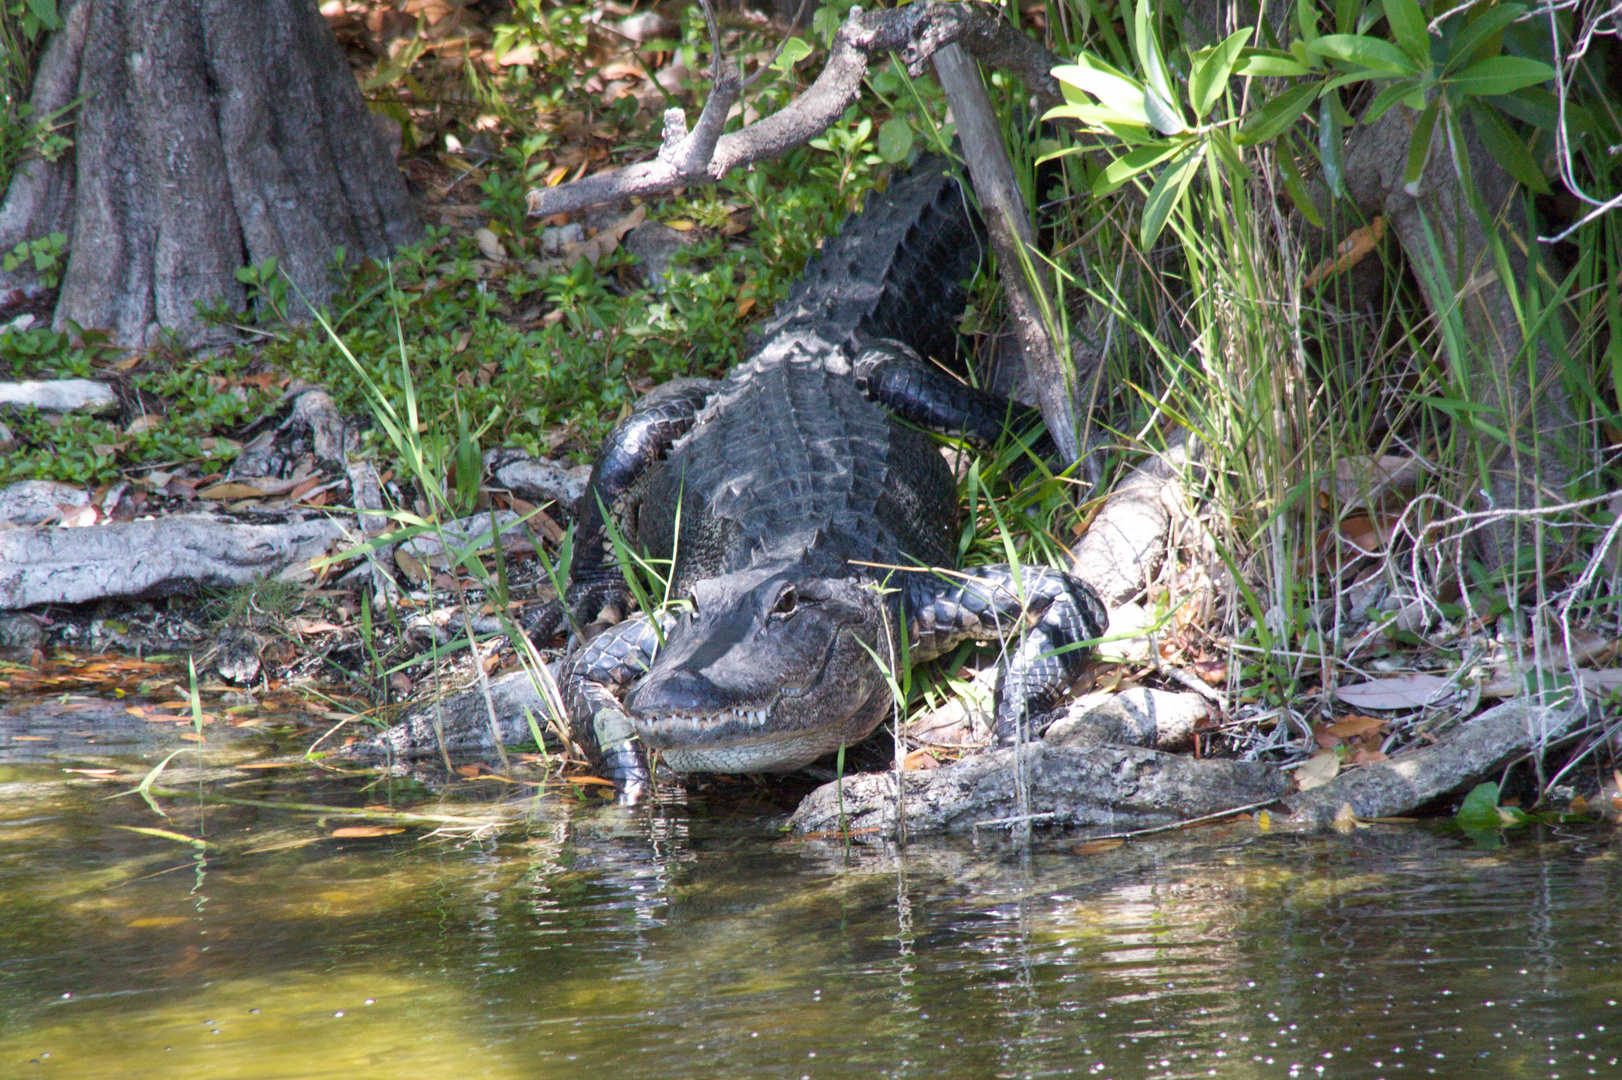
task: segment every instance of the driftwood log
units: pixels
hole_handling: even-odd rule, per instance
[[[83,528],[40,526],[0,530],[0,609],[23,608],[39,604],[80,603],[112,597],[149,598],[192,592],[199,587],[225,588],[274,574],[322,555],[346,532],[338,521],[324,517],[273,525],[238,524],[203,515],[181,515],[158,520],[107,523]]]
[[[1029,793],[1028,820],[1041,824],[1127,829],[1153,827],[1278,799],[1288,787],[1288,779],[1271,765],[1250,762],[1201,760],[1144,748],[1110,744],[1083,748],[1035,742],[1026,746],[982,753],[937,770],[860,774],[819,788],[804,800],[789,823],[796,833],[849,830],[892,836],[898,831],[897,775],[906,794],[905,829],[910,834],[1014,825],[1022,816],[1016,798],[1016,773],[1023,766]]]

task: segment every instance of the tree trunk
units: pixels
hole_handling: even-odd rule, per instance
[[[1537,243],[1523,211],[1523,192],[1478,142],[1472,124],[1464,122],[1471,175],[1490,220],[1482,221],[1471,211],[1439,123],[1416,193],[1406,190],[1403,177],[1415,114],[1399,104],[1372,125],[1355,129],[1347,141],[1345,174],[1348,194],[1365,215],[1385,215],[1420,283],[1430,310],[1440,318],[1456,307],[1465,355],[1449,357],[1459,366],[1454,376],[1485,411],[1470,435],[1488,506],[1502,511],[1524,511],[1564,501],[1578,442],[1573,412],[1553,357],[1544,341],[1530,342],[1517,314],[1513,292],[1530,271],[1524,251]],[[1525,518],[1507,514],[1482,531],[1481,555],[1491,568],[1510,566],[1527,528]],[[1491,249],[1489,229],[1504,238],[1511,280],[1501,280]]]
[[[234,272],[274,257],[298,293],[317,306],[333,291],[328,267],[340,245],[349,257],[382,256],[419,232],[403,180],[371,120],[353,76],[312,0],[76,0],[42,59],[30,99],[38,117],[79,101],[71,151],[55,162],[33,160],[19,166],[0,212],[0,250],[59,231],[69,238],[53,325],[103,329],[119,344],[143,346],[161,329],[196,344],[211,334],[197,314],[198,303],[243,309],[247,294]],[[21,275],[0,275],[0,288],[21,283]]]

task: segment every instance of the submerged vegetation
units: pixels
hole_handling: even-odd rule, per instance
[[[1535,12],[1518,4],[1296,3],[1280,23],[1206,27],[1188,6],[1056,0],[1010,13],[1063,60],[1064,108],[1033,118],[1013,79],[988,78],[1048,251],[1062,355],[1095,356],[1094,374],[1080,386],[1090,453],[1072,476],[994,483],[1009,461],[971,467],[963,545],[1002,560],[1052,561],[1075,541],[1120,472],[1170,446],[1194,450],[1174,486],[1176,529],[1136,595],[1150,643],[1105,681],[1184,677],[1206,687],[1230,747],[1319,760],[1318,773],[1372,759],[1470,714],[1483,697],[1587,695],[1604,705],[1591,746],[1614,734],[1621,559],[1618,553],[1622,364],[1616,169],[1622,122],[1604,88],[1614,77],[1594,4]],[[219,311],[251,344],[205,355],[166,346],[130,354],[18,319],[0,338],[0,366],[16,377],[114,377],[127,407],[118,422],[15,414],[0,476],[148,489],[152,500],[220,478],[249,428],[294,380],[326,387],[341,413],[372,418],[359,452],[390,480],[395,525],[417,533],[492,506],[534,511],[483,488],[482,451],[501,446],[582,461],[640,393],[674,376],[719,374],[747,354],[750,324],[769,313],[814,246],[897,162],[951,135],[939,90],[894,64],[872,70],[864,100],[811,146],[662,201],[574,222],[529,219],[524,194],[657,149],[660,110],[702,102],[711,38],[696,5],[674,20],[625,8],[520,0],[486,23],[472,6],[433,15],[349,0],[323,8],[355,58],[373,110],[400,128],[401,158],[431,228],[389,265],[333,261],[345,288],[320,321],[305,320],[272,263],[239,272],[255,292],[251,316]],[[1397,185],[1415,199],[1452,184],[1477,220],[1526,220],[1485,233],[1476,263],[1449,263],[1448,222],[1431,221],[1427,253],[1358,206],[1359,162],[1344,151],[1347,133],[1401,112],[1411,120]],[[723,47],[762,77],[749,91],[743,121],[776,111],[806,87],[849,4],[833,3],[778,51],[783,30],[742,12],[723,20]],[[505,615],[511,592],[502,547],[459,553],[418,592]],[[370,688],[438,664],[443,646],[382,657],[372,635],[394,616],[361,599],[355,664]],[[1490,278],[1504,289],[1514,335],[1494,368],[1467,301]],[[59,127],[28,117],[11,88],[0,144],[7,157],[61,151]],[[1003,306],[989,266],[963,323],[983,362],[994,357]],[[626,239],[641,219],[662,224],[672,263],[653,277]],[[1521,187],[1504,219],[1483,201],[1480,150]],[[561,579],[568,551],[530,519],[543,581]],[[7,19],[8,35],[37,36],[42,25]],[[50,261],[50,244],[14,256]],[[1378,705],[1365,688],[1391,679]],[[1562,777],[1537,775],[1538,795]]]

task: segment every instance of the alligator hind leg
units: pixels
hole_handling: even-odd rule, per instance
[[[674,625],[674,618],[662,617],[658,627],[648,616],[639,615],[603,631],[564,661],[558,680],[573,739],[585,753],[590,764],[614,784],[618,797],[625,802],[639,802],[650,779],[647,761],[635,741],[633,727],[618,698],[630,683],[645,673],[658,651],[662,634]]]
[[[567,616],[572,634],[579,638],[590,623],[613,624],[629,615],[633,600],[617,561],[604,510],[623,534],[629,515],[634,512],[634,491],[638,480],[667,453],[674,442],[690,429],[700,409],[721,384],[708,379],[678,379],[659,387],[641,399],[633,412],[605,439],[580,504],[570,579],[564,601],[537,618],[531,628],[532,637],[549,637]]]
[[[1089,642],[1104,635],[1108,613],[1091,586],[1070,575],[1047,567],[1020,567],[1017,575],[1007,564],[974,568],[970,575],[945,579],[917,575],[907,586],[915,591],[907,608],[914,613],[911,629],[913,658],[924,659],[942,654],[963,640],[1002,640],[1023,629],[1023,638],[1008,652],[1000,667],[996,693],[995,737],[1000,746],[1014,743],[1030,717],[1051,710],[1082,672]]]

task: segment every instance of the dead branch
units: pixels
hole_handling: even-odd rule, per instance
[[[1049,70],[1060,61],[1043,47],[1002,20],[993,6],[976,3],[923,2],[871,13],[854,10],[835,36],[827,63],[811,87],[786,108],[738,131],[718,135],[720,122],[743,89],[735,67],[720,62],[711,66],[715,84],[697,125],[690,131],[681,110],[667,110],[664,119],[664,142],[654,159],[557,186],[531,190],[526,197],[530,214],[542,217],[631,198],[660,195],[691,184],[715,182],[737,167],[783,155],[828,129],[857,97],[869,64],[877,56],[894,52],[917,77],[940,49],[957,42],[983,64],[1007,70],[1022,80],[1042,112],[1062,100]]]

